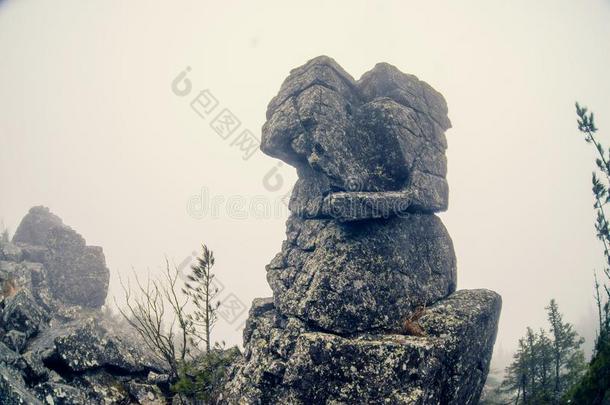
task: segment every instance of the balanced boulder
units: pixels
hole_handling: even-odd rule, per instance
[[[247,404],[289,403],[294,404],[477,404],[488,372],[501,308],[501,296],[489,290],[457,290],[456,257],[449,234],[435,213],[447,209],[448,197],[445,130],[451,127],[444,98],[429,85],[382,62],[356,81],[331,58],[319,57],[292,71],[269,106],[260,149],[296,167],[298,178],[289,203],[290,212],[283,247],[267,267],[267,277],[274,297],[254,300],[244,331],[244,356],[233,366],[221,402]]]

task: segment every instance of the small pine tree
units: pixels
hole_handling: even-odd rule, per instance
[[[506,368],[506,376],[502,384],[502,387],[505,392],[514,392],[515,404],[524,404],[528,403],[530,393],[528,383],[528,357],[529,355],[525,338],[521,338],[518,342],[518,350],[513,356],[513,362]]]
[[[537,336],[529,326],[526,332],[525,340],[526,350],[525,355],[526,373],[527,377],[525,382],[528,386],[529,390],[529,395],[530,401],[540,396],[539,389],[536,378],[537,376],[537,351],[538,347]]]
[[[553,343],[546,331],[542,327],[539,332],[537,341],[538,367],[539,370],[540,398],[542,402],[548,403],[551,397],[552,389],[552,372],[553,356],[552,345]]]
[[[579,337],[571,324],[563,322],[562,315],[559,311],[556,301],[552,299],[547,309],[548,320],[550,325],[550,332],[552,336],[551,345],[551,350],[553,361],[553,373],[552,404],[559,404],[561,399],[568,389],[572,387],[582,375],[584,368],[584,355],[580,348],[584,342],[583,338]]]
[[[126,323],[133,328],[153,354],[167,364],[170,374],[170,388],[176,394],[178,403],[190,403],[201,400],[205,403],[215,403],[225,380],[229,365],[241,354],[236,346],[225,350],[224,343],[211,345],[211,331],[217,319],[216,313],[220,303],[216,300],[218,289],[213,282],[215,276],[211,273],[214,262],[214,253],[204,245],[202,255],[198,258],[183,289],[177,285],[181,271],[166,260],[165,278],[160,280],[151,279],[141,283],[136,275],[136,288],[135,295],[129,285],[121,283],[125,296],[125,303],[117,306]],[[205,342],[205,350],[203,353],[199,345]],[[167,320],[170,327],[163,327]]]
[[[204,343],[206,352],[210,352],[211,348],[211,332],[217,319],[217,312],[220,302],[216,300],[219,290],[213,282],[215,275],[211,272],[215,262],[213,253],[206,245],[202,245],[202,255],[196,259],[197,263],[191,267],[193,273],[187,276],[188,280],[185,284],[183,291],[192,301],[195,307],[192,313],[188,315],[190,323],[194,329],[203,328],[203,337],[194,332],[191,334],[193,344],[199,343],[194,340],[198,339]]]

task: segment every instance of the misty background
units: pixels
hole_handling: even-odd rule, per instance
[[[356,79],[382,60],[429,83],[446,97],[453,128],[448,131],[450,209],[441,216],[453,239],[458,259],[458,288],[491,288],[503,296],[503,307],[496,349],[496,364],[505,364],[527,325],[537,328],[546,324],[545,307],[554,296],[565,316],[591,344],[596,321],[593,306],[593,270],[603,266],[602,251],[594,235],[590,181],[594,154],[576,130],[574,104],[577,99],[594,111],[602,140],[610,134],[610,0],[566,1],[379,2],[349,1],[303,3],[280,1],[254,2],[186,1],[178,3],[134,1],[63,1],[7,0],[0,3],[0,217],[13,233],[31,205],[45,205],[86,238],[88,244],[103,246],[111,277],[110,294],[120,296],[118,276],[127,277],[133,269],[140,275],[159,275],[166,255],[177,264],[187,261],[203,241],[216,253],[216,274],[224,287],[220,297],[250,306],[252,298],[271,295],[263,268],[280,249],[288,212],[282,202],[296,178],[294,169],[258,152],[249,158],[210,128],[211,117],[201,118],[189,104],[204,89],[228,109],[258,138],[268,104],[291,69],[320,54],[330,55]],[[236,307],[230,320],[220,320],[212,336],[231,344],[241,343],[241,330],[247,314]],[[188,67],[192,91],[181,97],[172,91],[172,81]]]

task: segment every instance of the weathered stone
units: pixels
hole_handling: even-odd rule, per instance
[[[9,346],[5,345],[4,343],[0,342],[0,363],[4,363],[6,365],[13,365],[19,360],[20,356],[17,351],[12,350]]]
[[[168,384],[170,380],[170,378],[168,374],[161,374],[150,371],[148,374],[146,379],[147,383],[152,384],[159,385]]]
[[[141,347],[137,347],[125,336],[113,331],[98,318],[90,318],[73,321],[47,330],[30,344],[30,350],[44,353],[43,360],[54,364],[63,369],[67,368],[73,372],[79,373],[100,368],[109,368],[126,373],[141,374],[145,376],[149,371],[163,371],[162,366]]]
[[[358,87],[366,99],[374,99],[380,97],[388,97],[420,114],[424,114],[428,117],[443,130],[451,129],[451,124],[447,116],[448,110],[444,97],[425,82],[419,80],[416,76],[400,72],[397,68],[387,63],[379,63],[370,71],[365,73],[358,82]]]
[[[24,353],[21,357],[20,368],[26,380],[31,383],[33,382],[44,381],[48,380],[51,372],[45,365],[42,358],[41,354],[38,352],[32,352],[31,351]]]
[[[11,368],[0,365],[0,397],[2,405],[42,405],[42,402],[31,393],[29,391],[26,386],[24,381],[19,372]]]
[[[35,206],[30,209],[27,215],[23,218],[14,235],[11,242],[18,244],[26,244],[38,246],[46,246],[50,231],[56,228],[65,226],[60,218],[51,212],[47,207],[39,206]]]
[[[100,307],[104,304],[107,293],[109,278],[109,272],[105,264],[105,260],[101,247],[85,246],[85,240],[69,228],[55,228],[50,232],[47,244],[50,250],[46,264],[48,276],[49,285],[54,296],[65,303],[90,307]]]
[[[404,74],[389,64],[379,64],[357,82],[329,57],[318,57],[292,72],[283,84],[278,95],[270,102],[267,112],[267,121],[263,127],[261,149],[269,155],[283,160],[297,168],[300,179],[293,192],[290,208],[294,213],[308,218],[324,216],[320,202],[332,192],[372,192],[409,191],[412,198],[403,202],[411,202],[411,211],[435,212],[447,209],[448,191],[446,180],[446,167],[444,130],[450,128],[445,101],[440,94],[414,76]],[[364,218],[343,216],[342,220],[355,220]]]
[[[28,260],[32,259],[39,260],[44,264],[49,288],[53,296],[64,304],[96,308],[100,307],[105,303],[109,281],[109,271],[106,266],[102,248],[93,246],[87,246],[83,237],[62,222],[60,218],[53,214],[45,207],[33,207],[23,219],[13,238],[13,242],[19,244],[26,253]]]
[[[46,325],[49,320],[49,314],[43,309],[37,303],[29,290],[25,289],[21,289],[13,296],[9,297],[5,300],[6,304],[2,314],[2,326],[5,330],[9,330],[13,329],[22,332],[29,338],[37,334]]]
[[[228,377],[228,383],[225,388],[220,402],[224,404],[240,403],[247,404],[280,403],[275,401],[277,393],[280,388],[287,361],[294,350],[298,336],[307,331],[306,326],[303,322],[295,318],[287,318],[280,315],[274,308],[267,303],[263,306],[253,306],[250,311],[246,329],[249,333],[244,332],[244,351],[242,359],[234,365]]]
[[[130,396],[124,381],[120,378],[103,370],[94,373],[84,374],[78,377],[71,385],[87,393],[88,403],[108,405],[130,403]]]
[[[20,262],[0,261],[0,299],[9,297],[21,290],[25,290],[30,291],[36,302],[44,310],[48,312],[52,311],[56,304],[54,303],[46,282],[46,273],[42,264],[25,261]]]
[[[27,343],[27,335],[20,331],[14,330],[10,330],[6,332],[2,338],[2,342],[12,350],[18,353],[21,353],[25,347]]]
[[[166,403],[164,395],[161,391],[156,385],[136,383],[132,381],[127,384],[128,393],[130,393],[131,397],[135,398],[138,404],[145,405],[165,405]]]
[[[452,293],[456,286],[456,261],[451,239],[438,217],[432,215],[410,214],[403,218],[398,217],[382,220],[343,224],[327,220],[303,220],[294,216],[287,221],[287,239],[280,254],[269,264],[267,277],[274,294],[276,306],[283,314],[298,317],[322,329],[339,333],[348,333],[376,329],[392,330],[396,328],[415,307],[430,304]]]
[[[0,342],[0,375],[3,371],[2,364],[13,367],[8,368],[12,395],[18,398],[22,393],[28,398],[35,396],[46,404],[71,404],[98,403],[102,404],[129,403],[133,395],[128,386],[136,379],[146,380],[148,374],[163,375],[165,368],[141,346],[141,342],[134,342],[132,337],[125,334],[98,314],[96,317],[80,319],[72,322],[55,324],[41,331],[35,338],[28,340],[27,351],[21,356]],[[149,383],[146,388],[155,394],[154,400],[146,399],[132,403],[145,404],[156,404],[162,396],[161,391]],[[0,381],[0,396],[2,393],[2,385]],[[166,380],[163,385],[169,388]]]
[[[29,262],[25,261],[21,262],[7,261],[0,261],[0,287],[4,286],[4,289],[11,290],[15,293],[19,290],[24,289],[34,292],[44,280],[44,272],[42,264]],[[10,290],[6,292],[10,294]]]
[[[35,389],[38,397],[42,399],[45,405],[79,405],[89,403],[91,403],[86,394],[82,390],[66,384],[51,382],[47,382],[36,385]]]
[[[296,404],[477,404],[486,377],[497,329],[501,301],[498,295],[488,290],[456,291],[456,261],[451,239],[441,221],[432,213],[447,209],[448,197],[445,130],[451,127],[444,98],[429,85],[386,64],[379,64],[356,82],[329,57],[319,57],[292,71],[269,106],[260,149],[296,167],[298,177],[288,206],[291,212],[281,252],[267,265],[267,277],[274,297],[254,300],[244,331],[244,355],[233,367],[220,402],[247,404],[285,403]]]
[[[255,298],[253,302],[249,312],[249,316],[246,322],[243,332],[243,338],[244,342],[248,342],[253,332],[256,328],[256,320],[259,319],[259,316],[265,313],[274,308],[274,300],[272,296],[267,298]]]
[[[428,335],[423,337],[406,336],[401,334],[363,334],[347,337],[321,332],[309,331],[280,316],[272,309],[250,320],[257,325],[247,343],[248,350],[243,359],[235,368],[223,399],[228,403],[238,398],[244,403],[289,403],[294,404],[333,403],[452,404],[476,404],[486,376],[496,334],[501,302],[499,295],[487,290],[465,290],[457,292],[427,309],[419,322]]]
[[[27,261],[32,262],[44,263],[49,252],[49,248],[42,246],[36,246],[24,243],[20,243],[19,246],[22,252],[23,256],[23,260]]]
[[[12,243],[8,242],[0,241],[0,260],[4,260],[8,261],[17,262],[23,260],[23,253],[22,249],[18,246]]]
[[[305,218],[317,218],[324,215],[322,209],[324,198],[329,194],[331,189],[329,179],[324,175],[314,170],[306,164],[302,166],[297,166],[297,173],[299,177],[293,187],[288,206],[289,210],[299,216]]]

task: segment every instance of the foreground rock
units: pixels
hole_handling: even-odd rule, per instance
[[[500,312],[501,302],[499,295],[487,290],[463,290],[430,307],[419,321],[428,335],[424,337],[407,336],[396,333],[366,333],[345,337],[334,334],[310,331],[304,324],[295,319],[282,317],[269,301],[256,301],[253,307],[244,340],[247,348],[242,363],[236,367],[226,394],[230,398],[241,398],[242,403],[288,403],[292,404],[335,403],[452,404],[477,403],[481,388],[485,381],[495,338],[495,323]]]
[[[130,387],[137,384],[155,394],[159,400],[164,398],[157,386],[147,383],[147,377],[150,372],[163,373],[163,368],[157,360],[145,352],[139,343],[123,332],[114,331],[110,321],[98,314],[91,317],[85,317],[75,321],[46,328],[34,339],[29,341],[25,352],[20,355],[15,352],[0,349],[0,353],[5,353],[0,359],[0,380],[6,381],[4,386],[0,381],[0,398],[9,403],[83,404],[87,403],[102,404],[126,403],[130,404],[149,403],[145,401],[140,403],[130,392]]]
[[[445,130],[450,127],[444,98],[427,84],[387,64],[379,64],[357,82],[329,57],[319,57],[292,71],[268,107],[261,148],[266,153],[296,167],[298,176],[289,205],[291,212],[282,249],[267,267],[267,277],[274,297],[254,301],[244,332],[244,357],[234,366],[222,397],[222,403],[259,404],[477,404],[488,371],[502,302],[496,293],[486,290],[456,290],[456,261],[452,242],[442,222],[434,213],[447,208],[448,196]]]

